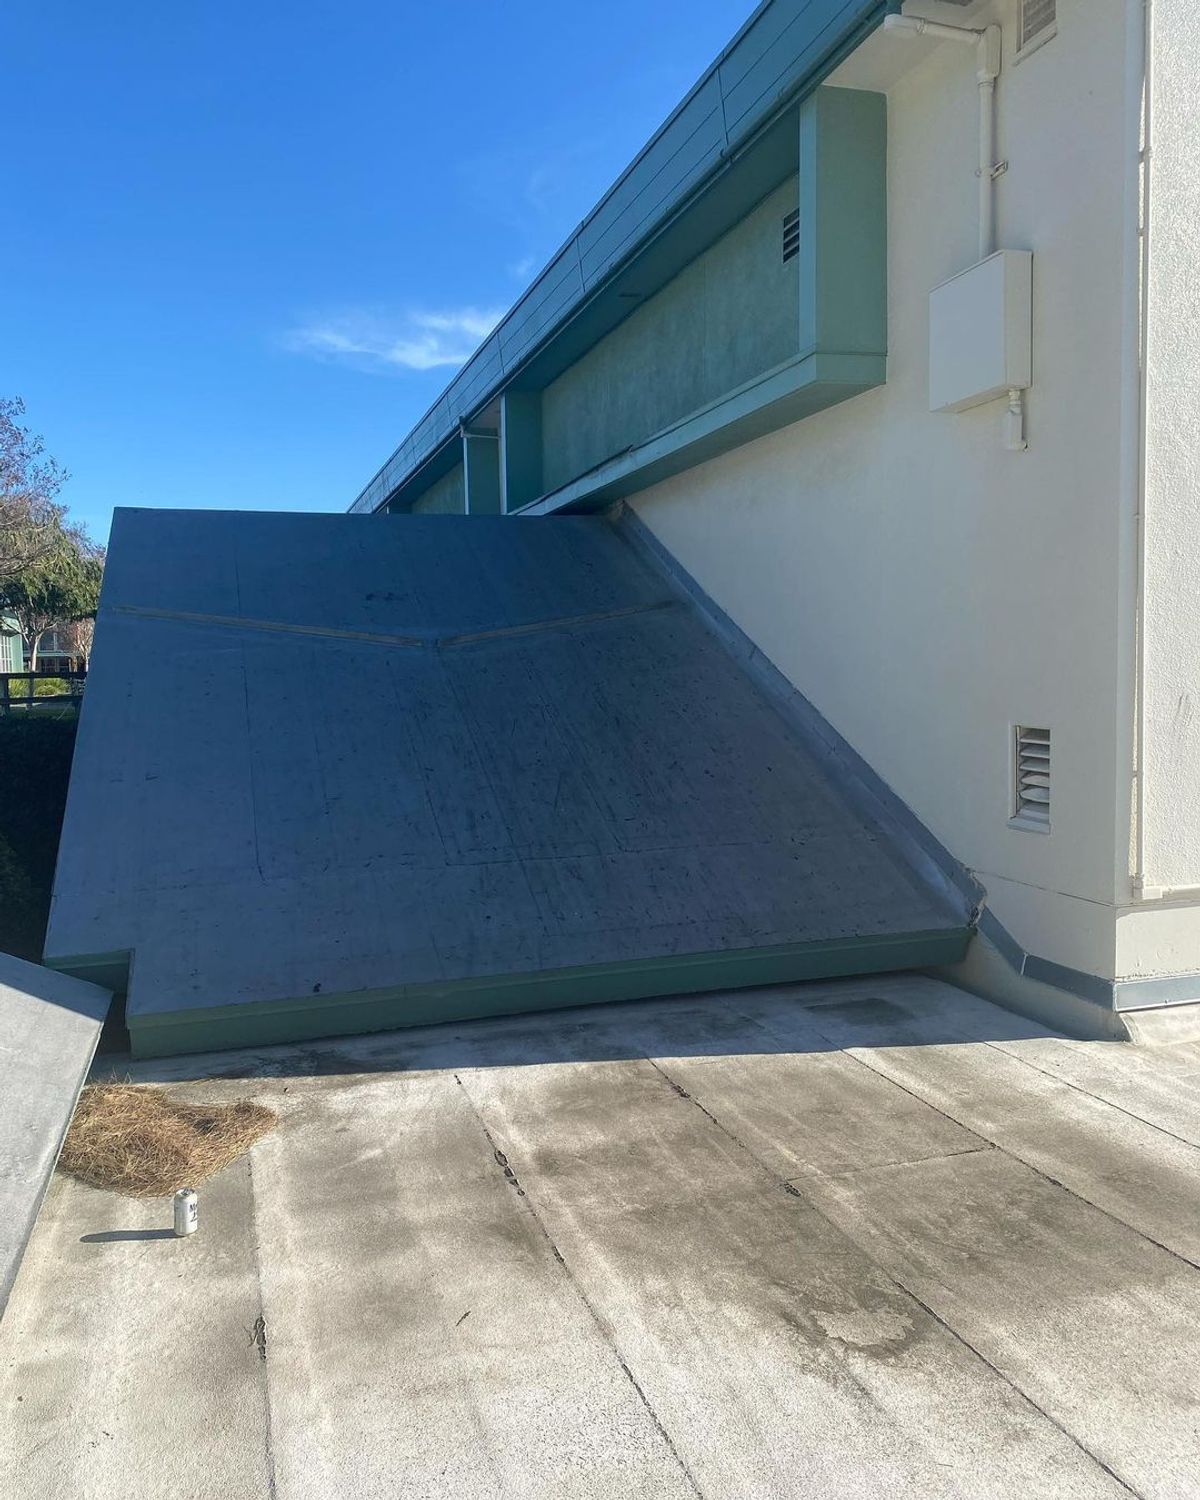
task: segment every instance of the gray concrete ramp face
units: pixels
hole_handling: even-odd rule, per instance
[[[0,953],[0,1314],[4,1310],[111,1002],[111,993],[94,985]]]
[[[505,1012],[955,962],[969,937],[964,913],[923,883],[888,834],[850,806],[792,724],[739,666],[688,599],[603,518],[375,517],[123,510],[116,519],[57,872],[46,960],[71,973],[128,985],[128,1020],[134,1052],[151,1055],[336,1034]]]

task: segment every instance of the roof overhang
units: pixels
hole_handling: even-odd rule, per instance
[[[458,374],[349,508],[360,513],[376,512],[402,491],[421,491],[460,461],[459,432],[505,389],[540,389],[562,372],[727,231],[798,166],[798,105],[900,4],[900,0],[765,0],[722,54]]]

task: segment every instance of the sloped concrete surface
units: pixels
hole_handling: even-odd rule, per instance
[[[395,1026],[412,991],[725,954],[962,934],[967,918],[914,874],[882,831],[848,806],[800,739],[679,594],[602,518],[373,517],[119,510],[116,518],[57,871],[46,959],[75,972],[133,953],[127,1014],[134,1041],[173,1028],[158,1050],[193,1050],[199,1025],[203,1046],[370,1029],[351,1009],[363,997],[396,995]],[[772,979],[846,972],[845,968],[791,968]],[[418,1019],[467,1013],[447,1000]],[[894,966],[951,960],[928,952]],[[530,1008],[521,993],[506,1008]]]
[[[110,992],[6,954],[0,954],[0,1315],[4,1310],[11,1287],[98,1041],[111,1000]]]
[[[134,1075],[200,1098],[258,1097],[281,1111],[281,1129],[201,1193],[201,1232],[186,1242],[165,1236],[169,1204],[136,1204],[58,1180],[46,1204],[0,1334],[0,1494],[48,1500],[420,1497],[926,1497],[1185,1500],[1198,1494],[1196,1329],[1200,1328],[1200,1271],[1184,1208],[1198,1201],[1200,1061],[1194,1051],[1069,1041],[934,980],[898,976],[468,1023],[332,1043],[133,1064]]]

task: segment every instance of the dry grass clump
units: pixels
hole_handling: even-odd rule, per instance
[[[170,1099],[163,1088],[119,1083],[87,1086],[82,1093],[60,1155],[60,1166],[84,1183],[134,1197],[168,1196],[182,1186],[193,1186],[224,1168],[275,1127],[278,1118],[272,1110],[245,1100],[229,1105],[194,1105]]]

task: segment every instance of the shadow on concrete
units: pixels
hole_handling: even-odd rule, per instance
[[[87,1234],[80,1237],[80,1243],[111,1243],[133,1241],[149,1241],[175,1238],[174,1231],[170,1229],[145,1229],[143,1230],[113,1230]]]
[[[847,1048],[946,1045],[1052,1036],[1038,1023],[933,979],[913,974],[888,974],[861,979],[582,1007],[273,1046],[241,1049],[143,1061],[107,1057],[95,1074],[147,1082],[230,1081],[623,1061],[644,1058],[695,1058],[838,1051]]]

